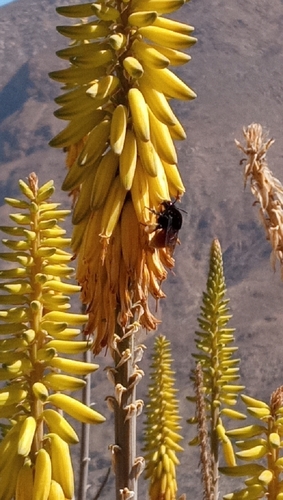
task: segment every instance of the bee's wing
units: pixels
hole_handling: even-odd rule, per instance
[[[173,220],[173,216],[169,215],[168,220],[168,224],[166,232],[165,244],[165,248],[166,247],[170,249],[172,254],[173,254],[178,238],[178,231],[174,229],[172,224]]]
[[[166,230],[162,229],[157,229],[154,234],[150,241],[150,246],[154,248],[162,248],[166,247],[166,239],[167,233],[166,235]]]

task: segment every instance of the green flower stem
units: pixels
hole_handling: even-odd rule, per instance
[[[216,500],[218,498],[219,476],[218,470],[219,464],[219,439],[216,428],[219,422],[220,413],[218,404],[214,404],[214,402],[218,402],[220,398],[220,392],[218,382],[220,366],[219,359],[219,345],[218,347],[219,340],[218,329],[219,331],[218,320],[219,298],[221,301],[221,296],[218,289],[217,297],[213,306],[212,310],[214,310],[211,314],[210,320],[211,328],[211,366],[213,375],[211,382],[211,401],[210,410],[211,414],[210,419],[211,424],[210,441],[211,469],[213,489],[213,496]],[[214,284],[216,290],[223,283],[219,283],[223,278],[223,276],[217,276],[219,281],[215,283]],[[208,283],[207,288],[209,288],[210,283]],[[210,258],[213,259],[213,254]],[[213,313],[215,310],[215,316]]]
[[[216,427],[219,421],[219,408],[212,408],[211,411],[212,415],[211,420],[211,447],[210,445],[211,450],[210,455],[211,453],[211,470],[212,474],[213,494],[213,498],[218,499],[219,475],[218,469],[219,465],[219,439],[217,434]]]

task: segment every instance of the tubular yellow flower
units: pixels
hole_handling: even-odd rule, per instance
[[[235,494],[239,498],[254,496],[254,493],[262,497],[279,498],[282,492],[282,473],[283,469],[282,465],[283,461],[282,452],[282,421],[281,416],[283,411],[282,404],[282,386],[272,393],[271,398],[270,405],[262,401],[246,395],[241,395],[243,401],[247,407],[247,412],[251,414],[254,418],[258,419],[259,423],[239,428],[227,430],[225,435],[234,440],[236,440],[235,444],[240,450],[235,454],[238,458],[246,463],[246,465],[238,465],[234,467],[219,467],[220,472],[232,476],[249,476],[249,479],[245,481],[246,488],[225,496],[224,498],[233,498]],[[268,411],[268,415],[262,416],[262,410]],[[260,460],[260,464],[256,463]]]
[[[134,314],[145,329],[156,330],[158,321],[149,310],[148,301],[149,293],[157,300],[166,296],[161,289],[162,282],[166,277],[166,269],[174,266],[173,251],[178,239],[178,231],[182,224],[181,215],[174,203],[181,198],[185,190],[177,166],[177,157],[174,141],[185,138],[185,132],[170,106],[170,99],[192,100],[197,95],[170,70],[170,66],[185,64],[191,58],[181,51],[191,46],[197,41],[191,35],[192,27],[162,16],[178,9],[183,3],[179,1],[146,2],[108,1],[101,0],[95,3],[60,7],[56,11],[65,17],[85,19],[74,26],[59,26],[58,31],[73,42],[71,46],[56,53],[71,64],[67,69],[51,72],[50,77],[65,84],[66,92],[55,100],[60,107],[54,114],[70,123],[50,142],[52,146],[66,148],[68,172],[62,188],[73,192],[75,204],[74,208],[72,248],[78,259],[77,278],[82,287],[82,301],[88,306],[89,320],[84,333],[94,335],[93,350],[96,354],[105,346],[113,346],[114,325],[118,321],[124,332]],[[128,224],[125,232],[125,220]]]
[[[58,224],[70,212],[59,208],[59,204],[47,201],[54,190],[53,182],[49,182],[39,188],[36,174],[30,174],[28,184],[21,180],[19,186],[26,200],[6,198],[6,202],[13,208],[19,209],[23,212],[9,215],[16,226],[0,226],[5,233],[16,237],[2,241],[11,251],[0,253],[1,257],[16,267],[1,271],[0,318],[0,379],[6,383],[0,390],[0,425],[9,423],[8,429],[0,444],[0,498],[22,500],[49,499],[51,480],[55,479],[59,483],[58,475],[54,469],[54,459],[50,456],[47,436],[56,433],[58,446],[65,455],[69,445],[78,442],[76,433],[67,421],[53,408],[45,408],[52,404],[52,397],[65,397],[55,392],[65,390],[76,390],[86,383],[78,377],[56,373],[61,369],[71,374],[82,375],[97,370],[97,365],[69,359],[69,355],[87,350],[88,342],[71,340],[81,331],[68,325],[81,325],[87,321],[88,315],[67,313],[69,294],[78,293],[78,287],[60,280],[71,276],[73,269],[67,266],[72,256],[63,249],[71,242],[62,236],[64,232]],[[75,418],[81,417],[82,412],[87,412],[88,422],[97,423],[106,420],[99,414],[68,395],[68,411]],[[61,485],[66,497],[71,499],[73,488],[72,466],[68,461],[67,477]],[[61,366],[58,352],[68,354]]]
[[[156,338],[154,349],[153,362],[151,366],[151,383],[149,387],[148,402],[145,411],[146,415],[145,432],[145,459],[146,463],[145,476],[150,480],[149,495],[151,500],[157,500],[161,498],[172,500],[176,498],[177,489],[176,474],[176,466],[180,463],[175,453],[184,450],[178,443],[182,438],[177,431],[181,428],[178,422],[180,419],[178,412],[178,403],[175,396],[174,381],[171,366],[172,360],[170,350],[170,343],[163,335]]]

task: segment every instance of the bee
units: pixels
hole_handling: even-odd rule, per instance
[[[156,215],[156,224],[148,226],[147,232],[151,233],[155,232],[151,240],[150,245],[155,248],[168,248],[172,255],[178,240],[178,233],[182,226],[183,218],[180,209],[176,208],[175,204],[177,200],[173,202],[169,201],[164,201],[160,204],[163,210],[157,211],[150,209],[149,210]],[[182,211],[186,213],[183,209]]]

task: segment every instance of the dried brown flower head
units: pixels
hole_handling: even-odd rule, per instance
[[[274,139],[268,139],[267,135],[263,130],[261,124],[252,124],[242,130],[246,141],[246,146],[242,146],[237,140],[235,141],[238,148],[247,156],[244,174],[245,186],[249,177],[250,181],[251,192],[255,197],[260,206],[259,210],[260,218],[266,232],[266,237],[270,242],[272,247],[271,260],[272,267],[275,271],[276,258],[279,260],[281,267],[281,276],[283,280],[283,187],[279,180],[273,176],[273,174],[269,168],[266,159],[266,154],[271,145],[274,143]]]

